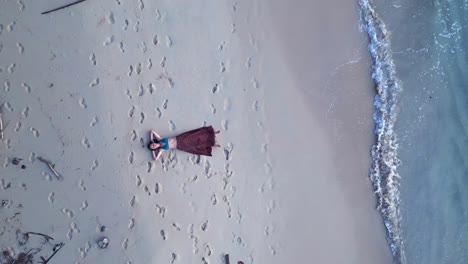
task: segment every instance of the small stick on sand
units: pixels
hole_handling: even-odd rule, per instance
[[[0,139],[3,140],[4,138],[4,129],[3,125],[2,116],[0,112]]]
[[[54,169],[55,165],[53,164],[51,164],[51,162],[41,157],[38,157],[37,159],[42,162],[47,164],[50,169],[54,174],[58,180],[63,180],[63,176],[60,174]]]
[[[56,8],[45,12],[41,13],[42,15],[50,13],[56,11],[69,7],[82,2],[87,1],[85,0],[79,0],[74,2],[73,2],[69,4]]]

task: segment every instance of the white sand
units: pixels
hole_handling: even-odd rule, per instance
[[[0,211],[0,249],[10,248],[17,254],[30,248],[42,247],[36,257],[50,255],[52,247],[35,238],[20,246],[17,241],[16,230],[44,233],[66,244],[49,263],[222,263],[222,256],[229,252],[232,264],[241,259],[246,263],[391,263],[381,221],[374,207],[375,202],[367,176],[372,138],[372,98],[366,40],[358,30],[356,4],[335,0],[319,5],[303,2],[217,1],[90,1],[44,16],[39,14],[68,1],[22,1],[0,2],[0,99],[3,122],[8,123],[0,152],[3,207]],[[146,147],[149,129],[156,129],[162,136],[172,136],[205,124],[220,129],[219,142],[223,147],[215,150],[213,157],[199,157],[176,151],[167,152],[162,161],[153,161]],[[65,179],[58,181],[38,156],[50,159]],[[95,240],[104,235],[111,239],[108,249],[98,249]],[[19,165],[12,164],[12,157],[23,158]],[[106,232],[98,232],[102,225],[106,226]]]

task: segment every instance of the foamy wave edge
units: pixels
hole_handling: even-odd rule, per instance
[[[377,94],[374,101],[375,110],[373,118],[375,123],[376,142],[372,149],[372,165],[369,177],[371,181],[378,200],[377,208],[382,215],[387,233],[387,237],[393,257],[393,263],[405,264],[406,260],[404,250],[404,243],[401,236],[401,224],[399,182],[400,177],[396,169],[400,163],[397,154],[398,147],[396,135],[394,129],[397,116],[397,103],[401,88],[399,81],[396,76],[395,66],[391,54],[389,33],[374,8],[370,0],[359,0],[360,20],[360,27],[366,31],[370,39],[369,48],[373,61],[372,72],[372,77],[376,85]]]

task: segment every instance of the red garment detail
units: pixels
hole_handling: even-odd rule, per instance
[[[213,127],[209,126],[210,127],[203,127],[186,132],[177,136],[176,137],[177,145],[177,149],[193,154],[200,155],[212,156],[212,148],[215,144],[215,133]]]

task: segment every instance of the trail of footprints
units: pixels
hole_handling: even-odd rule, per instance
[[[195,225],[191,224],[188,230],[193,243],[193,254],[199,254],[199,239],[195,233]],[[239,210],[233,213],[228,196],[223,195],[221,199],[228,207],[227,214],[229,218],[237,214],[240,223],[242,216]],[[231,161],[234,147],[231,142],[222,148],[226,162]],[[150,95],[156,91],[156,86],[151,83],[146,86],[140,85],[138,91],[138,96],[143,96],[146,89]],[[129,66],[128,76],[135,74],[140,75],[143,69],[142,63]],[[270,177],[260,188],[261,193],[274,189],[274,180]],[[168,105],[168,100],[164,99],[160,107],[156,107],[156,117],[161,118]],[[225,181],[225,191],[229,183],[226,179],[230,178],[233,173],[227,162],[223,177]],[[213,175],[210,162],[206,160],[203,164],[206,177],[210,179]],[[71,240],[74,233],[81,232],[73,221],[67,233],[67,238]],[[205,256],[209,257],[213,254],[210,244],[206,243],[202,245]],[[231,98],[225,98],[223,104],[223,111],[231,111]],[[161,205],[155,205],[156,211],[163,219],[167,208]],[[277,206],[277,201],[271,200],[267,205],[267,210],[270,214]],[[209,228],[209,220],[200,223],[199,232],[206,232]],[[164,162],[167,168],[173,162],[178,163],[175,155],[166,158]],[[265,227],[264,233],[268,238],[274,231],[274,226],[270,224]],[[210,201],[214,207],[219,204],[219,198],[216,193],[212,193]],[[84,259],[90,248],[89,241],[79,252]],[[172,79],[165,73],[158,78],[166,80],[171,88],[174,84]],[[261,111],[260,102],[255,99],[252,104],[252,109],[256,112]],[[74,211],[63,207],[62,212],[70,218],[74,218]],[[113,34],[102,43],[105,47],[116,41]],[[229,119],[220,121],[223,130],[227,131],[230,126]],[[88,58],[94,67],[98,64],[96,56],[93,52]],[[271,175],[272,167],[270,163],[265,162],[265,175]],[[170,36],[165,36],[164,40],[167,47],[171,47],[174,43]],[[157,195],[163,190],[160,184],[156,183],[152,191]],[[225,74],[228,65],[224,62],[219,62],[220,72]],[[85,136],[81,142],[86,149],[92,147],[89,141]],[[268,146],[265,142],[261,148],[261,152],[268,158]],[[162,240],[167,240],[169,233],[161,228],[160,235]],[[136,108],[132,105],[128,112],[129,118],[134,118]],[[152,41],[153,45],[161,44],[161,38],[155,34]],[[99,86],[100,78],[96,78],[90,82],[89,87]],[[130,217],[128,225],[129,231],[135,227],[135,219]],[[112,12],[107,17],[108,24],[115,24],[115,19]],[[212,88],[212,93],[217,95],[220,91],[220,86],[216,83]],[[138,201],[135,195],[129,201],[130,207],[135,207]],[[130,164],[134,164],[135,154],[133,150],[129,155],[128,160]],[[190,156],[192,164],[200,164],[200,157]],[[141,125],[146,117],[145,112],[140,112],[138,120]],[[79,99],[79,105],[86,110],[87,104],[83,97]],[[51,192],[48,197],[49,203],[53,204],[55,200],[55,193]],[[98,124],[98,117],[94,116],[90,123],[90,128]],[[176,126],[173,120],[169,120],[169,129],[175,132]],[[17,43],[18,53],[23,54],[25,49],[21,43]],[[171,253],[170,263],[174,263],[178,258],[177,253]],[[137,174],[136,179],[137,188],[142,186],[142,178]],[[89,207],[86,199],[78,210],[83,211]],[[140,29],[140,21],[135,21],[133,28],[137,33]],[[246,68],[251,68],[253,62],[250,56],[245,63]],[[254,88],[261,89],[260,83],[254,78],[252,82]],[[32,88],[23,82],[23,87],[27,93],[32,93]],[[7,69],[8,73],[13,74],[16,64],[11,64]],[[122,243],[122,248],[126,251],[129,241],[126,237]],[[131,140],[135,141],[138,137],[136,130],[132,130]],[[9,81],[4,81],[4,91],[10,91]],[[180,231],[181,227],[175,221],[172,225],[175,231]],[[148,48],[143,41],[139,47],[144,53]],[[39,131],[31,127],[31,131],[35,137],[39,137]],[[98,161],[94,160],[90,170],[95,170],[98,166]],[[7,25],[7,29],[10,33],[14,29],[15,23]],[[147,162],[147,173],[151,172],[153,163]],[[242,238],[234,236],[237,244],[243,245]],[[124,43],[119,41],[120,52],[125,52]],[[164,68],[167,57],[163,57],[159,65]],[[19,131],[23,125],[19,121],[16,126],[15,131]],[[22,113],[24,117],[28,116],[29,108],[25,108]],[[222,51],[227,47],[224,41],[218,48]],[[128,28],[130,22],[125,18],[124,31]],[[145,7],[143,1],[139,0],[139,6],[142,11]],[[146,68],[151,69],[153,64],[149,58]],[[216,114],[217,110],[214,104],[211,104],[212,113]],[[234,196],[236,187],[230,186],[231,195]],[[161,20],[163,16],[157,9],[157,19]],[[272,255],[276,254],[275,246],[270,246]],[[196,182],[199,177],[193,176],[190,181]],[[202,261],[208,263],[207,259],[203,256]],[[132,98],[128,89],[127,94],[131,100]],[[10,104],[6,103],[5,108],[8,110]],[[24,11],[24,3],[20,2]],[[146,185],[146,192],[150,192]]]

